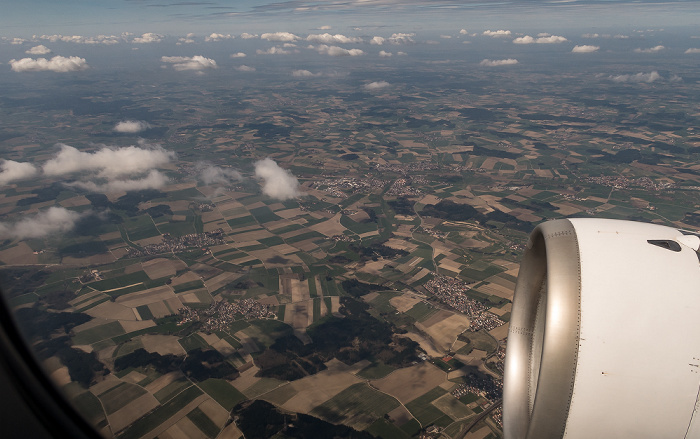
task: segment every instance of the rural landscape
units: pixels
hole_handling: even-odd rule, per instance
[[[268,33],[269,37],[162,36],[160,41],[142,45],[136,36],[120,37],[91,58],[85,44],[50,37],[1,42],[0,109],[0,287],[39,363],[76,410],[105,437],[138,438],[341,437],[399,439],[418,437],[488,439],[502,438],[500,402],[508,325],[519,264],[530,231],[543,220],[568,217],[596,217],[639,220],[695,230],[700,226],[700,186],[697,54],[683,52],[697,42],[684,31],[631,30],[622,38],[585,36],[587,31],[571,31],[553,44],[513,45],[522,34],[456,28],[444,34],[358,32],[348,42],[322,47],[321,31]],[[58,54],[79,53],[92,67],[65,72],[22,70],[17,60],[36,45],[49,46]],[[634,51],[653,46],[661,36],[676,43],[659,54]],[[605,48],[578,53],[571,48],[594,44]],[[210,69],[193,54],[220,60]]]

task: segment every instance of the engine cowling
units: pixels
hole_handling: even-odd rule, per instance
[[[595,438],[700,438],[700,292],[699,237],[670,227],[618,220],[569,219],[544,222],[532,232],[522,262],[515,291],[505,361],[503,413],[505,439]]]

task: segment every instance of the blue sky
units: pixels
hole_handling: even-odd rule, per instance
[[[156,32],[169,35],[182,35],[190,32],[204,34],[211,32],[259,32],[285,30],[301,32],[325,25],[336,31],[347,31],[356,27],[379,28],[385,27],[389,30],[439,30],[465,27],[481,30],[493,27],[516,27],[523,29],[547,27],[553,31],[569,27],[586,28],[619,27],[625,29],[639,27],[684,25],[693,26],[700,22],[700,2],[683,1],[671,2],[633,1],[550,0],[456,1],[434,0],[321,0],[258,1],[250,0],[226,1],[218,0],[196,1],[146,0],[25,0],[3,2],[0,20],[0,35],[6,37],[28,37],[35,34],[85,35]]]

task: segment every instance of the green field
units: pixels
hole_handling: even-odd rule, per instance
[[[103,325],[94,327],[77,333],[73,338],[73,343],[76,345],[86,345],[117,336],[125,333],[124,329],[118,321],[114,321]]]
[[[154,393],[154,397],[162,404],[166,402],[179,393],[183,390],[192,385],[192,383],[184,378],[181,378],[165,386],[165,387]]]
[[[201,431],[209,438],[212,439],[216,437],[220,432],[221,428],[214,423],[202,410],[197,407],[187,414],[187,418],[189,418],[195,425]]]
[[[431,305],[424,302],[418,302],[409,310],[405,313],[420,322],[427,320],[430,317],[435,314],[439,310]]]
[[[424,427],[433,423],[438,419],[445,415],[445,414],[430,403],[448,392],[440,387],[437,387],[432,390],[408,403],[406,407],[411,413]]]
[[[158,407],[153,411],[138,420],[116,437],[123,439],[136,439],[141,437],[155,428],[164,422],[184,407],[190,402],[203,393],[196,386],[192,386],[179,394],[166,403]]]
[[[114,413],[132,401],[147,393],[146,390],[139,386],[124,382],[99,395],[99,398],[102,402],[106,413],[109,415]]]
[[[230,411],[235,405],[247,399],[243,394],[226,381],[222,379],[218,379],[210,378],[198,384],[200,388],[204,391],[226,409]]]
[[[366,383],[358,383],[347,388],[329,400],[312,410],[310,414],[314,415],[333,423],[345,423],[359,430],[365,429],[376,420],[400,405],[398,401],[392,397],[371,388]]]

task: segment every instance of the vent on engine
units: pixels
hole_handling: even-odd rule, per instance
[[[675,241],[671,240],[647,240],[648,243],[662,248],[676,252],[681,252],[681,247],[679,243]]]

